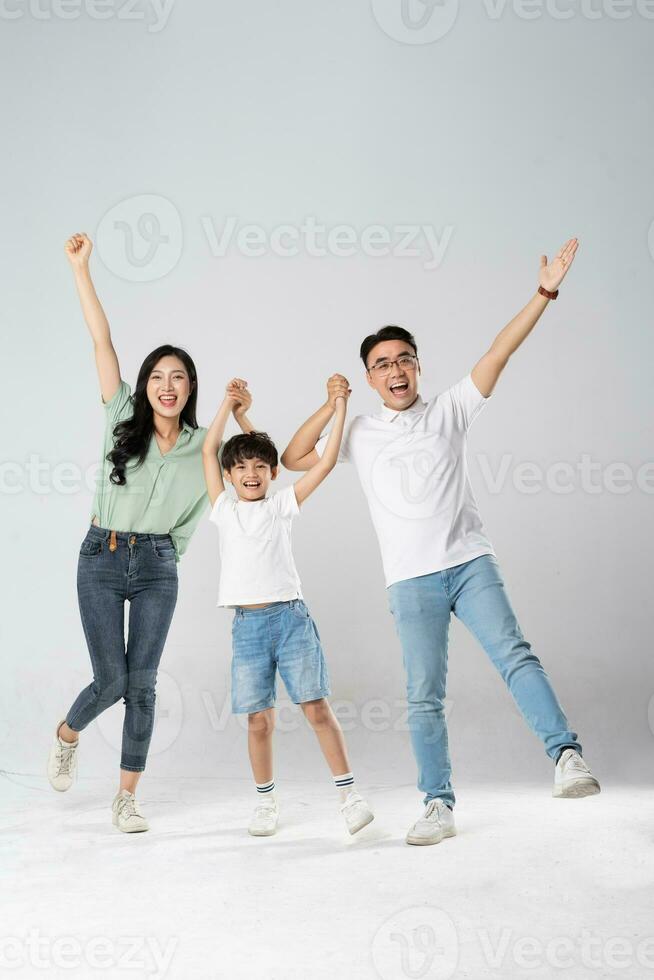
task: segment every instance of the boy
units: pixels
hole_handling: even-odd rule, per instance
[[[204,440],[203,460],[206,483],[212,507],[210,519],[219,528],[221,564],[218,605],[233,608],[232,711],[248,714],[248,748],[258,799],[248,830],[254,836],[274,835],[278,824],[278,811],[273,774],[272,743],[277,668],[293,701],[299,704],[315,732],[341,798],[341,810],[351,835],[373,820],[373,813],[354,787],[354,779],[349,765],[342,730],[328,702],[329,681],[318,632],[303,599],[291,548],[291,524],[301,505],[336,465],[346,412],[345,396],[336,399],[334,426],[322,458],[294,485],[267,497],[267,492],[278,471],[278,452],[267,434],[251,430],[230,439],[222,449],[222,469],[217,457],[227,418],[245,397],[249,403],[246,383],[236,379],[228,385],[226,395]],[[236,491],[236,500],[225,490],[223,475]]]

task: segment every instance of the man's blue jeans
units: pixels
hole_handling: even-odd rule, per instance
[[[442,571],[397,582],[388,588],[390,606],[402,647],[407,680],[408,716],[412,744],[419,771],[418,788],[425,793],[425,803],[439,796],[450,806],[454,805],[447,731],[444,710],[450,613],[454,613],[478,640],[501,675],[530,728],[543,741],[548,755],[555,761],[564,745],[574,747],[581,752],[576,733],[572,731],[544,669],[524,638],[507,596],[497,561],[493,555],[485,555]]]

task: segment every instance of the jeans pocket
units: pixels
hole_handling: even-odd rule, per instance
[[[308,608],[302,600],[293,600],[291,606],[292,613],[300,620],[306,620],[310,618],[310,614]]]
[[[79,554],[80,557],[91,558],[100,554],[102,550],[102,542],[94,538],[87,537],[82,543]]]
[[[166,540],[162,541],[153,541],[153,548],[156,558],[163,560],[175,560],[176,555],[174,545],[169,541]]]

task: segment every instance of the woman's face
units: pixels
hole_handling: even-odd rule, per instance
[[[160,359],[153,368],[147,383],[147,396],[155,414],[168,419],[178,417],[182,411],[191,393],[192,384],[187,371],[183,363],[178,357],[168,355]]]

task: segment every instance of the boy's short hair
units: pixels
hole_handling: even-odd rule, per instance
[[[368,335],[363,341],[360,348],[360,356],[367,370],[367,359],[370,352],[378,343],[390,340],[403,340],[412,347],[416,355],[418,354],[416,341],[411,333],[402,327],[394,325],[389,325],[383,327],[374,334]]]
[[[237,463],[248,459],[259,458],[273,468],[278,466],[278,452],[273,442],[267,433],[258,431],[254,431],[247,433],[242,433],[232,437],[225,443],[221,455],[222,469],[229,471]]]

